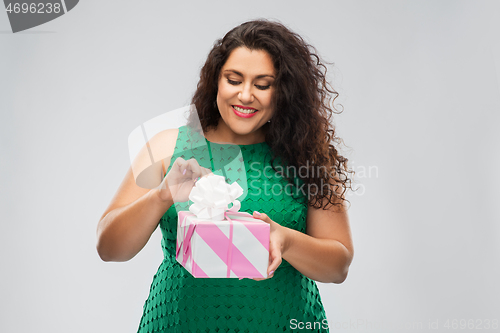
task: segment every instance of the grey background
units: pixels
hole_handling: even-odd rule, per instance
[[[500,25],[500,3],[490,1],[291,1],[213,2],[86,0],[66,15],[28,31],[12,35],[5,11],[0,14],[0,201],[1,213],[0,236],[1,279],[0,290],[0,332],[136,332],[153,275],[162,259],[159,229],[145,248],[127,263],[102,263],[95,250],[97,223],[129,167],[127,135],[142,123],[164,112],[188,105],[196,84],[199,71],[213,42],[237,24],[256,17],[277,18],[315,45],[325,60],[335,63],[329,73],[345,111],[335,119],[337,131],[351,149],[343,149],[358,174],[356,181],[363,190],[349,197],[352,204],[350,214],[356,254],[347,280],[342,284],[319,284],[330,326],[337,331],[389,332],[444,331],[445,320],[472,320],[473,327],[486,326],[486,320],[500,319],[499,261],[500,135],[495,130],[499,123]],[[435,330],[428,328],[429,321],[437,325]]]

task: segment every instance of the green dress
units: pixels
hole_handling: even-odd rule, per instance
[[[328,332],[326,317],[317,286],[315,282],[302,274],[284,260],[275,272],[272,278],[260,281],[250,279],[224,278],[194,278],[175,258],[176,249],[177,211],[188,210],[190,202],[177,203],[168,210],[160,220],[160,226],[163,237],[161,242],[164,258],[153,278],[149,295],[144,305],[138,333],[169,332],[301,332]],[[168,172],[176,158],[180,156],[185,159],[195,158],[201,166],[211,169],[217,174],[223,174],[229,184],[236,181],[245,191],[241,199],[241,211],[251,213],[255,211],[264,212],[274,221],[282,225],[306,233],[307,204],[303,193],[288,185],[287,180],[277,175],[270,166],[271,151],[266,142],[248,145],[234,145],[211,143],[187,127],[180,127],[175,149]],[[314,329],[298,329],[308,325]]]

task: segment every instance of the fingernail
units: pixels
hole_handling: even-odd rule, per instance
[[[184,169],[183,173],[181,174],[185,175],[185,174],[187,170],[188,169]]]
[[[270,272],[269,275],[272,275],[274,272],[274,270]]]
[[[262,216],[260,215],[262,214],[256,211],[253,212],[258,216]]]

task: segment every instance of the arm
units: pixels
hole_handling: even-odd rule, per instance
[[[162,181],[163,168],[161,162],[161,158],[168,167],[174,148],[178,130],[167,130],[150,139],[149,148],[145,146],[140,152],[129,169],[123,181],[114,197],[98,223],[97,230],[97,252],[103,261],[127,261],[134,257],[145,245],[156,228],[162,215],[169,209],[173,202],[168,186],[154,189],[143,188],[137,185],[136,180],[141,178],[141,183],[150,186],[158,186]],[[151,165],[150,150],[152,151],[153,157],[158,162]]]
[[[97,250],[102,260],[107,261],[127,261],[134,257],[146,244],[154,231],[157,227],[161,218],[174,202],[182,202],[187,200],[196,178],[209,174],[211,170],[200,167],[195,159],[185,160],[179,157],[174,162],[165,178],[163,165],[170,165],[170,161],[174,151],[177,138],[178,130],[167,130],[156,135],[138,154],[111,203],[98,224],[97,231]],[[151,165],[151,155],[156,162]],[[138,186],[137,181],[141,184],[144,188]]]
[[[157,227],[160,220],[164,213],[169,209],[173,202],[169,193],[163,194],[163,200],[159,189],[142,191],[145,189],[132,189],[136,186],[130,170],[126,177],[113,201],[111,206],[98,223],[97,232],[97,252],[103,261],[127,261],[133,258],[146,244]],[[169,191],[167,187],[164,191]]]
[[[262,219],[271,224],[271,242],[270,253],[272,260],[269,269],[271,275],[281,262],[281,258],[287,260],[290,264],[307,277],[320,282],[342,283],[346,279],[349,266],[353,258],[353,247],[347,210],[344,204],[342,208],[332,207],[326,210],[309,207],[307,215],[307,234],[282,226],[273,221],[265,214],[258,215],[254,212],[254,217]]]
[[[285,236],[285,240],[283,248],[283,258],[303,274],[314,280],[321,282],[325,282],[342,283],[346,278],[348,273],[348,269],[353,258],[353,247],[347,211],[345,205],[342,209],[336,208],[331,208],[327,210],[313,208],[309,207],[307,217],[307,234],[288,228],[284,228]]]

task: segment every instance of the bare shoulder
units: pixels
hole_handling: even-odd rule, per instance
[[[171,158],[174,152],[179,130],[177,129],[169,129],[160,132],[151,138],[141,149],[134,159],[116,193],[101,218],[114,209],[125,206],[133,202],[161,184],[164,175],[170,163]]]
[[[159,160],[164,158],[168,155],[172,155],[174,151],[179,131],[178,127],[177,128],[164,130],[158,133],[152,137],[149,141],[149,145],[154,159]]]
[[[161,183],[162,177],[165,173],[170,163],[170,160],[174,152],[176,142],[179,131],[178,129],[169,129],[160,132],[151,138],[142,148],[132,163],[132,169],[135,181],[138,186],[147,189],[151,189],[155,188]]]

